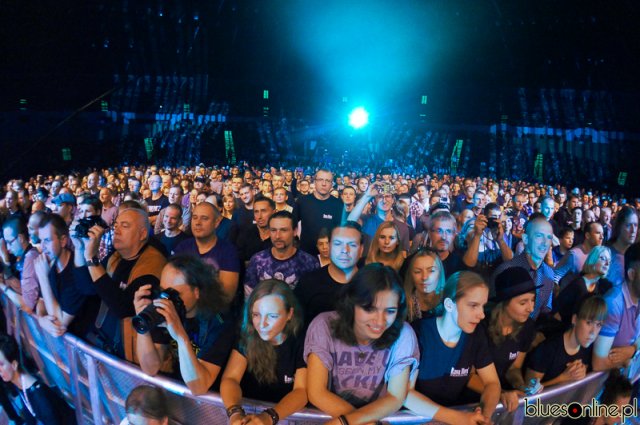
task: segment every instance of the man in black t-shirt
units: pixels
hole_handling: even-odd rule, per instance
[[[66,247],[69,236],[69,231],[63,219],[56,215],[50,215],[44,219],[39,228],[39,236],[42,242],[42,254],[35,259],[34,266],[47,314],[38,318],[39,324],[49,333],[54,336],[59,336],[63,334],[69,329],[79,336],[84,336],[97,311],[97,300],[95,296],[89,297],[79,289],[89,283],[89,275],[79,272],[74,264],[74,254]]]
[[[305,314],[305,322],[307,326],[317,315],[323,312],[334,310],[334,304],[344,286],[349,283],[358,270],[357,263],[362,254],[363,248],[363,236],[359,229],[359,225],[349,222],[347,224],[334,228],[331,234],[330,247],[330,264],[326,266],[303,275],[294,290],[294,294],[296,295]]]
[[[177,204],[170,204],[164,211],[162,215],[162,221],[163,231],[159,234],[153,237],[160,242],[165,249],[164,253],[166,257],[173,255],[174,248],[182,241],[188,238],[188,236],[181,229],[183,211],[181,206]]]
[[[255,224],[243,230],[239,235],[237,241],[238,254],[242,262],[247,263],[253,255],[263,250],[271,248],[272,244],[270,239],[269,222],[270,217],[275,211],[275,202],[271,199],[259,195],[254,202],[253,213]]]
[[[456,222],[454,217],[448,211],[442,211],[434,214],[431,219],[429,230],[429,239],[431,248],[437,251],[439,257],[443,264],[445,271],[445,278],[447,278],[457,271],[461,271],[475,266],[477,261],[477,254],[474,261],[467,260],[467,257],[472,258],[471,252],[468,249],[463,257],[456,252],[452,252],[453,242],[456,232]]]
[[[331,190],[333,186],[333,173],[325,169],[319,169],[315,175],[315,190],[311,195],[305,196],[301,196],[297,199],[294,211],[294,217],[296,222],[300,222],[301,227],[300,240],[300,248],[304,251],[314,255],[318,254],[316,245],[317,241],[317,236],[322,228],[332,229],[344,221],[344,206],[341,200],[330,195]]]
[[[234,211],[231,219],[235,224],[239,232],[241,232],[245,229],[249,228],[253,224],[254,216],[253,218],[254,198],[254,191],[252,186],[248,184],[243,184],[239,190],[239,194],[240,204]]]
[[[152,227],[155,225],[155,221],[160,211],[169,205],[169,200],[163,193],[161,189],[162,187],[162,177],[156,174],[149,177],[148,182],[151,192],[151,196],[145,199],[148,207],[149,216],[149,220]]]

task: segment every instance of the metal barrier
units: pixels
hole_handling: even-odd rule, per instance
[[[119,424],[124,415],[124,402],[130,391],[139,385],[147,383],[161,387],[167,390],[173,420],[184,425],[229,423],[219,394],[210,393],[204,396],[193,396],[182,383],[161,376],[151,377],[143,373],[139,367],[112,356],[69,334],[56,338],[41,330],[35,318],[16,309],[3,295],[0,299],[6,316],[9,330],[35,361],[46,384],[57,386],[74,407],[79,424],[111,425]],[[528,399],[530,404],[538,400],[544,404],[577,402],[587,404],[598,394],[607,375],[603,373],[592,373],[582,381],[556,387]],[[557,418],[526,417],[523,399],[514,413],[507,413],[500,404],[493,417],[495,424],[527,424],[554,423]],[[291,416],[281,423],[292,425],[323,424],[330,417],[314,409],[306,409]],[[425,424],[429,420],[402,411],[382,421],[391,424]],[[245,399],[244,407],[247,412],[254,413],[272,405],[268,403]],[[462,405],[460,409],[471,408]]]

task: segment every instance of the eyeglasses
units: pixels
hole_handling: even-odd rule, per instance
[[[17,235],[16,237],[10,240],[5,238],[5,242],[6,246],[9,246],[15,242],[18,238]]]

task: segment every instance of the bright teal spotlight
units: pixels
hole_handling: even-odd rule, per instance
[[[367,125],[369,116],[368,112],[362,107],[356,107],[349,115],[349,119],[348,121],[349,125],[355,129],[361,128]]]

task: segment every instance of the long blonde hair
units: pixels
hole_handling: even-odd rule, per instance
[[[365,264],[375,263],[377,262],[382,263],[391,267],[398,272],[405,259],[400,243],[400,235],[397,226],[392,222],[386,221],[380,224],[374,236],[366,259]],[[383,230],[387,229],[392,228],[395,232],[397,240],[397,244],[392,254],[393,258],[390,263],[383,261],[379,246],[379,238]]]
[[[430,257],[434,259],[434,265],[439,271],[438,281],[435,292],[439,297],[438,305],[442,304],[442,295],[446,280],[445,279],[445,273],[443,264],[436,252],[430,249],[419,249],[415,254],[410,257],[404,277],[404,286],[408,308],[407,321],[411,322],[412,321],[419,317],[420,311],[416,311],[420,308],[413,301],[413,297],[415,294],[415,284],[412,271],[414,265],[418,258],[426,257]]]

